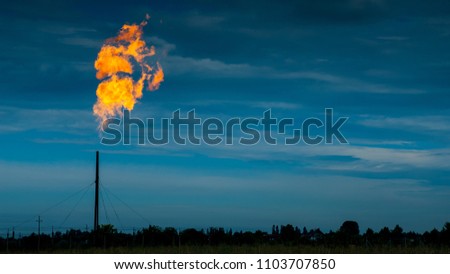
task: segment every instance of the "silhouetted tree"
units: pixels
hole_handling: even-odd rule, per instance
[[[210,228],[207,232],[208,240],[209,238],[209,243],[213,245],[225,244],[229,244],[231,241],[231,240],[225,232],[224,228]]]
[[[143,246],[172,246],[180,244],[180,246],[200,245],[247,245],[251,246],[268,244],[273,245],[281,243],[286,245],[297,244],[332,248],[350,244],[368,248],[383,248],[387,245],[403,245],[407,248],[416,247],[439,252],[446,251],[450,244],[450,223],[446,222],[441,231],[434,229],[421,234],[413,232],[405,233],[398,224],[391,230],[387,227],[382,228],[377,234],[370,227],[361,237],[359,233],[359,225],[353,221],[345,221],[336,232],[330,231],[324,235],[318,228],[307,231],[305,226],[301,234],[299,228],[290,224],[278,226],[274,225],[270,234],[259,230],[255,232],[245,231],[233,232],[230,228],[227,232],[224,228],[209,228],[206,232],[202,229],[198,230],[192,228],[184,230],[179,233],[172,227],[161,228],[157,226],[151,226],[131,234],[119,232],[110,224],[100,226],[97,233],[72,229],[62,233],[58,231],[50,235],[42,233],[40,237],[40,252],[59,252],[67,250],[71,252],[83,252],[93,247],[101,248]],[[8,237],[8,244],[6,249],[6,237],[0,237],[0,252],[25,253],[37,252],[38,235],[33,233],[27,236]],[[393,251],[399,248],[394,246]]]
[[[208,239],[204,232],[201,230],[202,231],[198,231],[195,229],[192,228],[184,230],[180,233],[181,242],[182,244],[197,245],[203,245],[208,243]]]
[[[163,235],[162,228],[161,228],[157,226],[150,225],[148,228],[145,229],[144,228],[142,233],[144,245],[149,246],[147,245],[153,246],[160,245],[164,242],[162,241]]]
[[[381,229],[378,234],[379,234],[379,243],[384,244],[390,244],[391,242],[391,233],[388,227],[385,227]]]
[[[358,242],[359,232],[359,226],[357,222],[353,221],[345,221],[341,226],[339,230],[338,236],[340,240],[341,243],[346,244],[355,244]]]
[[[391,237],[393,244],[398,245],[402,245],[400,244],[404,243],[405,238],[403,234],[403,229],[398,225],[396,225],[392,231],[391,233]]]
[[[165,245],[173,245],[171,246],[178,244],[178,233],[176,229],[172,227],[166,227],[162,233],[163,235],[162,244]]]
[[[294,227],[290,224],[289,224],[285,226],[281,226],[280,237],[281,241],[285,244],[290,244],[294,243],[297,239],[297,235],[296,235]]]
[[[353,221],[345,221],[341,226],[339,230],[340,232],[350,236],[355,236],[359,235],[359,226],[357,222]]]
[[[426,244],[431,245],[435,245],[435,246],[440,244],[440,235],[439,231],[435,228],[429,232],[425,232],[423,235],[423,239]]]
[[[366,247],[371,245],[373,243],[374,237],[374,231],[370,228],[368,228],[363,236],[364,238],[364,242]]]
[[[441,233],[442,235],[442,239],[443,243],[449,246],[450,246],[450,222],[447,222],[444,226]]]

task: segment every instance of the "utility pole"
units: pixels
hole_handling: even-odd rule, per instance
[[[181,240],[180,229],[177,230],[178,242],[178,249],[180,255],[181,253]]]
[[[9,253],[9,227],[7,231],[6,244],[6,253]]]
[[[52,247],[54,246],[54,227],[52,224],[52,235],[51,239]]]
[[[38,254],[40,250],[40,243],[41,227],[41,222],[42,224],[41,216],[38,216],[38,220],[36,221],[38,224]]]
[[[96,151],[96,168],[95,187],[95,198],[94,217],[94,232],[97,232],[99,227],[99,151]]]

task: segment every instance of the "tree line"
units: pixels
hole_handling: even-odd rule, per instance
[[[72,229],[62,232],[58,231],[50,234],[39,234],[33,233],[27,236],[17,237],[13,235],[4,238],[0,237],[0,252],[8,253],[56,252],[60,250],[68,250],[81,251],[96,248],[139,248],[169,246],[173,247],[180,246],[218,246],[222,245],[235,246],[298,246],[319,246],[332,248],[341,247],[354,247],[371,248],[388,246],[402,248],[429,247],[433,249],[450,250],[450,222],[446,223],[441,230],[434,229],[423,233],[406,232],[398,225],[391,229],[386,226],[377,232],[369,228],[362,234],[356,221],[346,221],[335,231],[323,232],[319,229],[300,228],[291,224],[283,225],[273,225],[270,233],[259,230],[253,231],[235,231],[228,229],[213,227],[206,229],[198,229],[190,228],[179,231],[172,227],[163,228],[152,225],[146,228],[130,233],[119,232],[113,225],[101,225],[97,231],[84,231]]]

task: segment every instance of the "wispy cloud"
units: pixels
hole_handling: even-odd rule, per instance
[[[391,41],[398,42],[405,41],[409,39],[409,37],[401,36],[381,36],[377,37],[378,40]]]
[[[118,151],[112,150],[108,153],[137,154],[145,154],[178,155],[184,157],[190,157],[200,154],[212,158],[221,159],[221,158],[245,161],[253,161],[251,160],[274,162],[283,162],[290,163],[297,162],[299,165],[314,169],[329,170],[343,170],[359,172],[376,173],[383,173],[397,171],[404,171],[412,169],[447,170],[450,166],[450,149],[414,149],[402,147],[391,148],[366,146],[360,145],[324,145],[316,146],[298,145],[294,146],[282,145],[269,145],[262,143],[253,146],[233,145],[233,146],[222,144],[212,146],[202,145],[198,146],[192,145],[181,145],[171,144],[163,146],[142,146],[134,150]],[[343,161],[323,160],[323,157],[346,157],[353,160],[349,161]]]
[[[356,162],[339,164],[339,168],[357,171],[374,172],[385,172],[403,170],[408,170],[412,168],[435,169],[447,170],[450,166],[450,150],[446,149],[431,149],[427,150],[407,149],[401,148],[397,149],[391,148],[385,148],[361,146],[348,146],[343,148],[331,147],[325,148],[323,153],[319,152],[319,154],[328,155],[350,156],[359,160]],[[323,167],[325,168],[336,169],[336,165],[335,167]]]
[[[69,35],[85,33],[93,33],[97,32],[96,29],[90,28],[76,27],[71,25],[53,24],[49,23],[45,23],[40,26],[39,25],[37,29],[42,32],[59,35]]]
[[[68,45],[79,46],[87,48],[100,48],[102,44],[102,42],[101,40],[84,37],[69,37],[65,38],[60,38],[59,41],[64,44]]]
[[[47,131],[52,132],[56,131],[68,133],[79,133],[94,129],[96,128],[95,122],[90,111],[77,109],[33,109],[4,106],[0,106],[0,113],[3,113],[5,118],[2,126],[3,128],[2,133],[22,131],[35,130]]]
[[[189,102],[179,102],[183,105],[196,106],[212,106],[217,105],[224,106],[222,105],[233,106],[244,106],[254,108],[268,109],[272,108],[287,109],[294,109],[292,110],[298,109],[302,107],[300,104],[280,101],[240,101],[234,100],[236,101],[226,100],[196,100]]]
[[[65,138],[49,138],[47,139],[37,138],[32,140],[32,142],[39,144],[69,144],[88,145],[94,145],[98,143],[98,139],[96,138],[86,139],[88,138],[83,139],[77,138],[69,138],[71,139]]]
[[[391,117],[380,116],[376,117],[369,117],[361,120],[359,123],[365,126],[379,128],[386,128],[402,130],[419,132],[420,133],[426,133],[430,131],[435,132],[446,132],[450,131],[450,117],[446,116],[419,116],[397,117]]]
[[[404,140],[386,139],[379,139],[359,138],[352,138],[351,140],[352,144],[367,146],[398,146],[405,147],[412,146],[416,144],[416,142],[408,140]]]
[[[270,76],[271,69],[264,67],[256,67],[249,64],[230,64],[208,58],[200,59],[189,57],[185,57],[173,55],[169,55],[161,61],[167,68],[168,74],[179,75],[194,75],[200,78],[208,77],[227,78],[231,77],[234,78],[243,78],[254,77],[263,75]]]
[[[296,79],[307,79],[322,82],[329,84],[329,89],[345,92],[371,93],[388,94],[418,94],[425,92],[419,89],[407,88],[396,87],[390,86],[384,84],[368,82],[363,80],[341,76],[336,75],[328,73],[321,72],[305,71],[295,71],[297,72],[277,73],[277,78]]]
[[[374,83],[359,79],[342,76],[324,72],[308,71],[282,71],[266,66],[256,66],[244,63],[236,64],[231,64],[220,61],[207,58],[205,59],[198,59],[173,55],[169,55],[162,61],[167,69],[168,74],[179,75],[190,75],[200,78],[210,77],[221,78],[234,78],[238,79],[247,78],[258,78],[263,77],[267,79],[294,80],[304,79],[317,81],[326,84],[330,90],[342,92],[375,93],[384,94],[419,94],[426,92],[420,89],[391,86],[381,83]]]
[[[222,16],[218,16],[201,14],[197,11],[196,11],[191,14],[187,16],[185,20],[189,26],[196,28],[205,29],[205,28],[210,29],[214,29],[220,27],[220,24],[226,20],[226,18]]]
[[[318,81],[326,85],[331,91],[348,92],[368,93],[391,94],[420,94],[426,92],[420,89],[394,86],[390,86],[384,83],[372,82],[361,79],[338,75],[324,71],[292,70],[283,71],[277,68],[269,66],[260,66],[249,63],[229,63],[211,58],[196,58],[177,55],[174,51],[177,48],[175,44],[155,36],[150,39],[162,53],[160,56],[161,61],[166,69],[167,74],[176,76],[187,75],[199,78],[211,77],[218,78],[233,78],[237,79],[248,78],[261,78],[279,80],[297,80],[302,79]],[[382,73],[386,76],[387,71],[377,70],[378,76]],[[388,75],[392,75],[391,71]]]

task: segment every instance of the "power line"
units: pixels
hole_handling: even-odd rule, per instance
[[[90,189],[88,188],[87,188],[71,210],[60,225],[59,227],[60,227],[65,224],[65,223],[67,220],[71,215],[81,201],[84,197],[88,191]]]
[[[103,186],[102,184],[101,187],[104,191],[104,192],[106,195],[106,197],[110,205],[113,210],[116,217],[120,225],[122,230],[125,230],[122,228],[124,228],[123,224],[120,219],[118,214],[110,198],[108,193],[106,192],[104,187]]]
[[[106,220],[110,225],[111,222],[107,213],[107,211],[104,200],[102,192],[100,192],[100,195],[104,211]]]
[[[151,222],[148,219],[143,216],[138,212],[135,210],[125,202],[116,195],[110,190],[105,187],[103,188],[108,192],[123,204],[130,210],[139,217],[147,223],[149,224]]]
[[[38,254],[40,250],[40,248],[41,228],[41,224],[42,222],[40,214],[38,217],[38,220],[35,221],[38,223]]]
[[[84,191],[93,185],[95,183],[92,183],[87,186],[86,186],[74,193],[70,195],[64,199],[57,203],[51,206],[37,214],[34,215],[42,215],[47,212],[57,207],[63,203],[67,201],[80,193]],[[17,225],[14,226],[17,228],[18,228],[27,223],[29,223],[33,221],[34,219],[34,217],[33,217],[29,219],[25,221],[24,221]]]

